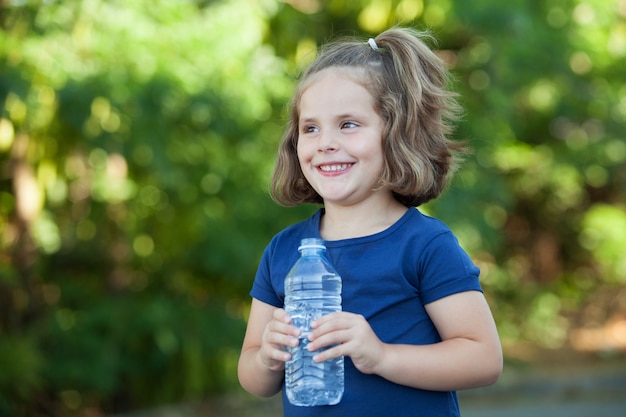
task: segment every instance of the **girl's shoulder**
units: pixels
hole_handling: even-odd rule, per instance
[[[439,219],[430,215],[426,214],[421,210],[417,208],[409,210],[410,221],[419,226],[425,228],[427,228],[435,232],[446,232],[451,230],[446,223]]]
[[[269,244],[269,248],[281,248],[287,246],[291,247],[295,246],[297,248],[302,238],[320,238],[319,229],[320,219],[323,213],[323,209],[319,209],[314,214],[307,218],[291,225],[283,229],[273,236]]]
[[[423,237],[441,235],[439,234],[451,233],[450,229],[444,222],[437,218],[423,213],[420,209],[413,207],[408,210],[403,217],[396,222],[393,226],[388,229],[389,234],[409,236],[412,235],[418,235]]]

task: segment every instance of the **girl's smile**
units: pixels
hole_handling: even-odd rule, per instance
[[[349,164],[343,163],[345,164],[327,164],[319,165],[318,168],[320,170],[324,173],[328,174],[332,174],[336,173],[339,174],[344,172],[350,168],[353,164]]]

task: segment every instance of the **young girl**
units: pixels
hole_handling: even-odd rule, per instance
[[[463,147],[447,138],[458,109],[454,94],[446,90],[448,75],[442,62],[422,41],[425,35],[407,28],[393,28],[366,42],[348,41],[327,46],[302,77],[294,97],[290,119],[280,147],[272,185],[272,195],[279,204],[324,203],[315,215],[278,233],[265,250],[253,284],[251,312],[239,362],[239,380],[244,389],[257,396],[273,396],[283,387],[285,362],[291,359],[285,348],[298,345],[299,332],[283,309],[285,276],[299,256],[297,249],[302,238],[317,237],[326,240],[327,256],[343,279],[343,311],[327,315],[314,322],[309,347],[313,351],[336,344],[315,357],[319,362],[345,355],[345,393],[339,405],[295,408],[283,396],[284,416],[295,416],[459,416],[456,390],[494,384],[502,371],[502,352],[494,322],[478,281],[479,272],[449,229],[440,221],[422,214],[416,207],[440,195]]]

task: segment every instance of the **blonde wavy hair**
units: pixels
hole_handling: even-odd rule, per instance
[[[383,139],[384,166],[380,176],[380,187],[388,187],[398,201],[407,206],[418,206],[439,196],[467,150],[464,144],[450,140],[454,122],[458,121],[461,109],[457,101],[457,94],[448,90],[450,75],[444,63],[424,42],[434,40],[430,34],[409,28],[395,27],[380,34],[374,39],[378,48],[374,48],[367,42],[353,38],[345,39],[326,45],[316,59],[303,73],[292,100],[287,126],[280,143],[270,191],[272,198],[278,203],[285,206],[293,206],[305,203],[323,203],[322,198],[311,186],[305,178],[300,167],[297,152],[297,144],[299,133],[300,99],[314,75],[325,69],[334,67],[348,70],[360,84],[366,88],[374,99],[376,111],[384,121]]]

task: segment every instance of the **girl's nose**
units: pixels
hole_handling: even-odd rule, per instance
[[[334,134],[327,132],[320,135],[318,145],[318,152],[332,152],[337,150],[339,146]]]

